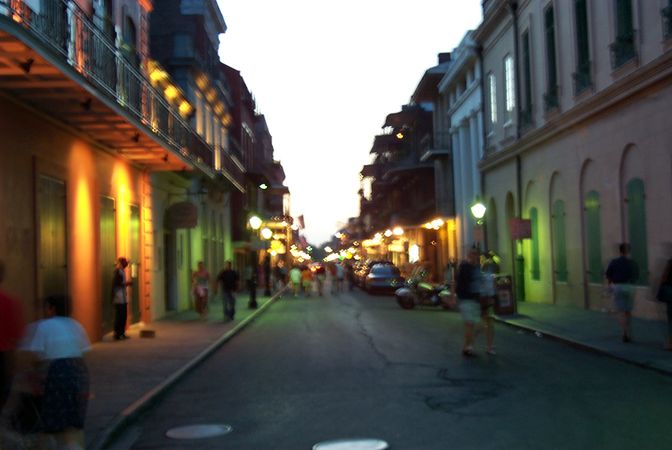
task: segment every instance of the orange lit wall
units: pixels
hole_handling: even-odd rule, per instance
[[[68,162],[69,172],[69,181],[67,185],[68,205],[69,266],[75,270],[69,270],[69,283],[72,300],[73,317],[85,326],[90,336],[96,336],[98,328],[95,324],[100,322],[100,309],[97,302],[92,300],[99,296],[91,294],[100,292],[97,273],[98,262],[96,246],[91,244],[96,242],[98,230],[97,221],[97,212],[94,208],[97,204],[94,156],[89,146],[81,142],[74,142],[71,148]]]

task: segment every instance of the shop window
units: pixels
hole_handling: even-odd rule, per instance
[[[648,257],[646,223],[645,194],[644,182],[638,178],[634,178],[629,181],[626,186],[627,198],[626,196],[628,231],[628,236],[631,252],[632,259],[637,263],[639,271],[639,278],[636,284],[643,285],[648,285]]]
[[[568,282],[566,243],[565,210],[565,204],[563,200],[557,200],[553,205],[552,221],[553,243],[555,269],[556,281],[563,282]]]
[[[590,283],[601,283],[603,279],[602,251],[600,205],[600,200],[599,193],[595,191],[591,191],[586,195],[584,207],[585,209],[586,233],[586,239],[588,266],[588,279]]]

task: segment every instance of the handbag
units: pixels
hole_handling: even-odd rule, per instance
[[[665,303],[672,303],[672,284],[666,283],[662,283],[659,288],[656,297],[658,301]]]

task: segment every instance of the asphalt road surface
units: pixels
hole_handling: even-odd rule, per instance
[[[311,449],[317,442],[345,438],[376,438],[388,442],[391,449],[415,450],[480,449],[672,449],[672,378],[496,324],[496,356],[485,354],[483,336],[478,336],[477,357],[466,359],[461,355],[462,326],[458,313],[429,308],[403,311],[390,296],[370,296],[357,291],[336,296],[301,298],[285,297],[183,380],[129,432],[137,437],[131,449],[203,449],[292,450]],[[167,430],[179,426],[216,423],[232,425],[234,431],[223,436],[194,440],[176,440],[166,437]]]

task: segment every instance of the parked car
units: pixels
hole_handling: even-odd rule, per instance
[[[371,293],[393,293],[400,287],[404,285],[404,279],[401,275],[399,269],[395,266],[389,263],[383,264],[378,263],[373,265],[366,276],[363,287],[366,292]]]
[[[384,260],[369,260],[360,266],[360,267],[355,273],[355,280],[356,284],[362,288],[364,288],[364,283],[371,269],[375,264],[379,264],[392,265],[392,262]]]

